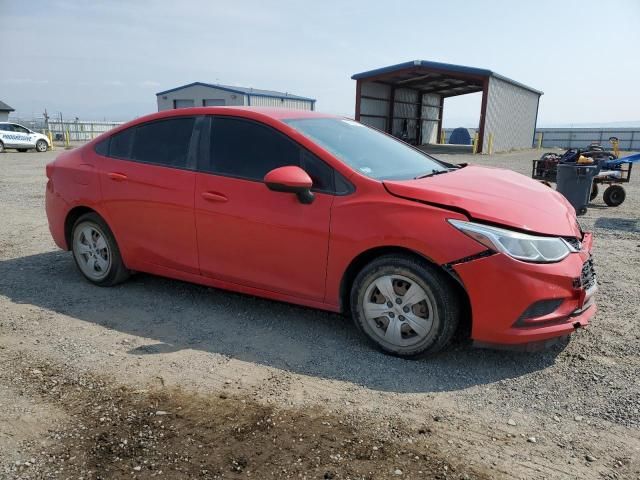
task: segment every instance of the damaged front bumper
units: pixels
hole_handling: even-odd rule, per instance
[[[592,237],[588,232],[583,239],[581,252],[570,254],[560,262],[540,264],[523,262],[499,253],[451,265],[467,292],[470,301],[472,320],[471,336],[477,346],[533,350],[545,347],[570,334],[576,329],[587,325],[596,312],[594,296],[598,288],[591,257]]]

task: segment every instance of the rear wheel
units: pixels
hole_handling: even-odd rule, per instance
[[[79,270],[88,281],[100,286],[112,286],[125,280],[130,275],[122,261],[118,246],[110,229],[101,217],[94,213],[83,214],[75,223],[72,232],[72,249],[75,262]]]
[[[46,141],[44,140],[38,140],[36,144],[36,150],[41,153],[44,152],[46,152],[48,149],[48,145]]]
[[[357,276],[352,287],[351,296],[351,309],[356,326],[379,348],[386,352],[403,357],[413,357],[424,354],[437,352],[449,343],[458,325],[460,314],[460,303],[448,277],[425,262],[408,256],[389,255],[378,258],[366,266]]]
[[[592,201],[596,199],[598,195],[599,191],[598,185],[595,183],[593,183],[592,186],[590,196],[590,201]]]
[[[626,193],[623,187],[619,185],[611,185],[604,191],[603,198],[604,202],[611,207],[616,207],[622,204],[626,197]]]

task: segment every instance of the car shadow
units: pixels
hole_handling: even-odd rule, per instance
[[[436,392],[457,390],[516,377],[540,370],[552,364],[566,343],[552,349],[535,353],[524,353],[473,349],[461,341],[439,354],[422,360],[407,360],[386,355],[373,349],[358,333],[350,320],[344,316],[144,274],[136,274],[128,282],[112,288],[100,288],[87,283],[76,270],[70,254],[66,252],[50,252],[0,261],[0,293],[16,303],[30,304],[125,333],[154,339],[155,343],[139,346],[129,351],[130,355],[160,355],[184,349],[197,349],[306,375],[351,382],[374,390],[400,392]]]

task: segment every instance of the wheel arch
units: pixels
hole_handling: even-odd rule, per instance
[[[106,224],[106,219],[99,212],[92,208],[85,205],[80,205],[72,208],[67,214],[65,218],[64,227],[64,236],[67,248],[67,250],[71,250],[72,246],[73,227],[76,221],[83,215],[87,213],[94,213],[99,216]]]
[[[454,272],[435,262],[426,256],[409,248],[397,246],[377,246],[364,251],[357,255],[351,262],[346,269],[342,277],[340,285],[340,309],[343,314],[350,312],[350,295],[352,286],[355,279],[359,272],[369,263],[379,257],[391,254],[402,255],[418,259],[443,272],[451,279],[451,284],[461,300],[461,304],[463,311],[459,329],[462,335],[469,335],[471,326],[471,313],[470,300],[467,292],[461,281]]]

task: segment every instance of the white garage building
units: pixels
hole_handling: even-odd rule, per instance
[[[157,93],[158,111],[180,108],[211,106],[252,106],[275,107],[308,110],[314,110],[316,99],[295,95],[290,93],[251,88],[194,82]]]

